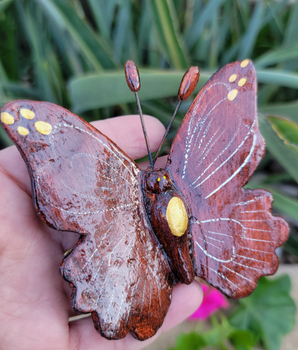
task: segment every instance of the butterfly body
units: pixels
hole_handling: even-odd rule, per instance
[[[194,280],[194,271],[191,257],[192,245],[191,237],[189,236],[188,225],[188,218],[190,215],[189,208],[183,197],[175,187],[167,171],[163,169],[158,170],[150,168],[141,172],[142,181],[141,179],[144,204],[146,209],[148,220],[151,225],[153,230],[168,258],[171,269],[178,282],[189,284]],[[173,233],[176,227],[172,227],[169,217],[171,209],[173,217],[179,217],[179,212],[183,211],[178,220],[177,226],[182,225],[184,229],[179,236]],[[178,199],[180,204],[177,209],[171,206],[172,199]]]
[[[170,304],[173,285],[178,282],[190,283],[196,274],[231,298],[245,297],[254,290],[260,276],[274,274],[279,263],[275,251],[288,237],[289,228],[283,219],[271,215],[272,196],[267,191],[242,189],[248,181],[264,154],[265,145],[258,128],[256,105],[256,72],[251,61],[246,60],[227,65],[214,74],[196,97],[185,117],[173,142],[165,169],[142,171],[117,145],[91,125],[69,111],[51,103],[20,100],[8,103],[1,110],[2,125],[19,150],[26,163],[31,178],[33,203],[39,217],[54,229],[72,231],[81,235],[78,243],[61,262],[61,273],[73,289],[72,303],[75,310],[84,313],[91,312],[96,329],[108,339],[121,339],[129,332],[141,341],[153,336],[162,324]]]

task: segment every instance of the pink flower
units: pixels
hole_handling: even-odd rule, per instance
[[[204,294],[203,301],[199,308],[187,319],[190,320],[206,320],[210,315],[214,313],[218,310],[222,308],[226,308],[230,305],[229,304],[224,296],[216,289],[212,287],[209,287],[203,284],[202,283],[202,287]]]

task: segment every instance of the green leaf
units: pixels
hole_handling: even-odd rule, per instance
[[[45,15],[47,16],[59,26],[63,30],[67,30],[82,53],[89,64],[97,71],[103,71],[104,68],[108,69],[115,68],[115,65],[111,58],[111,54],[109,48],[105,47],[103,43],[100,42],[100,40],[85,23],[85,22],[80,19],[78,15],[67,1],[55,0],[50,1],[46,0],[34,0],[43,6]]]
[[[212,19],[214,15],[220,6],[224,1],[225,0],[210,0],[206,5],[200,12],[198,16],[196,16],[193,20],[193,25],[188,29],[186,34],[185,39],[189,48],[193,47],[196,43],[201,35],[203,30]]]
[[[174,68],[179,69],[185,69],[189,68],[190,64],[187,55],[187,50],[182,41],[179,34],[178,29],[178,21],[174,6],[171,0],[164,1],[156,0],[151,0],[151,4],[153,15],[155,25],[158,32],[158,36],[160,41],[160,48],[163,52],[165,56],[172,64]]]
[[[31,10],[31,6],[25,6],[21,0],[16,2],[19,13],[22,14],[22,22],[24,30],[28,39],[29,45],[31,50],[32,58],[34,66],[34,74],[36,78],[38,88],[41,93],[41,96],[44,100],[56,103],[58,102],[57,97],[55,94],[51,81],[53,75],[51,71],[55,65],[53,53],[52,48],[49,43],[48,38],[43,37],[43,42],[41,42],[42,37],[38,34],[42,29],[42,25],[41,21],[42,19],[40,11],[36,11],[39,15],[37,19],[33,16],[33,12]],[[46,55],[50,53],[50,57]]]
[[[269,84],[275,84],[286,87],[298,89],[298,74],[285,71],[281,71],[276,69],[268,69],[264,70],[257,70],[257,73],[258,83]]]
[[[250,21],[249,26],[242,40],[241,46],[239,52],[238,58],[241,60],[250,56],[254,46],[257,36],[262,25],[262,19],[264,7],[264,3],[263,0],[258,0],[260,1],[257,1]]]
[[[261,106],[258,108],[259,112],[269,115],[273,115],[286,117],[297,123],[298,123],[298,112],[297,114],[298,108],[298,101],[296,101],[289,103],[273,104],[269,105]]]
[[[170,348],[167,350],[196,350],[203,349],[207,344],[203,337],[201,335],[194,331],[191,332],[186,334],[182,334],[178,336],[176,343],[176,345],[174,348]]]
[[[72,102],[72,109],[77,113],[92,109],[115,105],[123,103],[134,102],[135,98],[134,94],[130,91],[126,83],[124,72],[116,71],[118,72],[105,73],[98,75],[92,75],[84,76],[80,78],[76,78],[70,81],[69,88],[70,97]],[[184,72],[180,71],[150,70],[140,70],[142,86],[139,95],[141,102],[147,100],[158,98],[173,96],[177,94],[180,82],[183,76]],[[198,91],[210,76],[208,73],[202,73],[200,77],[200,81],[195,91]]]
[[[11,4],[13,0],[1,0],[0,3],[0,12],[3,11]]]
[[[225,344],[227,340],[231,335],[234,331],[234,327],[232,327],[227,318],[223,316],[221,316],[221,322],[218,322],[214,315],[211,319],[213,327],[210,331],[208,331],[204,334],[204,338],[206,341],[208,345],[214,346],[218,345],[222,347],[221,348],[225,347]]]
[[[293,44],[288,46],[279,48],[276,50],[267,52],[256,60],[255,59],[254,63],[257,69],[260,69],[265,67],[269,65],[278,64],[276,63],[284,62],[291,59],[296,59],[298,56],[298,44],[297,42]]]
[[[273,129],[284,142],[286,145],[290,145],[296,147],[298,152],[298,125],[295,123],[291,121],[281,117],[273,116],[268,116],[267,118],[270,122],[272,126]]]
[[[107,13],[108,12],[106,8],[107,4],[103,2],[101,2],[97,0],[90,0],[88,1],[98,28],[101,34],[101,35],[107,43],[110,43],[110,33],[111,35],[110,27],[110,23],[111,21]],[[115,1],[109,1],[109,3],[113,6],[113,10],[116,5]]]
[[[295,319],[296,307],[294,302],[290,295],[291,284],[289,276],[285,275],[275,279],[268,279],[264,277],[259,280],[258,286],[252,294],[248,297],[240,300],[241,307],[237,308],[230,318],[230,322],[235,328],[251,330],[255,332],[259,332],[260,339],[264,343],[266,350],[279,350],[281,341],[283,335],[291,331],[295,324]]]
[[[256,341],[254,335],[251,331],[247,330],[236,330],[229,336],[230,342],[234,345],[235,349],[236,350],[252,350],[255,345]]]
[[[297,42],[298,22],[298,1],[294,2],[290,8],[290,18],[287,24],[286,30],[284,32],[284,44],[287,45],[294,44]],[[288,61],[284,63],[283,64],[283,68],[289,70],[296,70],[298,66],[297,57],[296,58],[296,59],[289,62]]]
[[[274,208],[280,212],[287,215],[291,216],[293,219],[297,220],[298,218],[298,201],[295,199],[288,197],[276,190],[272,187],[267,185],[263,186],[261,187],[263,187],[269,191],[270,191],[274,198],[273,207]]]
[[[259,118],[259,124],[260,130],[266,142],[266,146],[270,152],[276,159],[287,171],[298,184],[298,151],[292,147],[287,145],[283,142],[272,128],[270,123],[264,116],[260,115]]]
[[[113,42],[113,59],[118,63],[122,62],[121,61],[121,57],[124,46],[130,44],[130,42],[127,37],[128,33],[129,20],[130,21],[131,20],[130,15],[131,11],[129,2],[125,0],[126,1],[122,1],[122,3],[119,7],[116,22],[115,24],[116,26],[114,33]],[[132,56],[131,59],[133,59]]]

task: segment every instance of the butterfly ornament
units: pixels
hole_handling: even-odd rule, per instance
[[[68,252],[61,264],[61,273],[73,289],[72,298],[73,309],[81,313],[91,313],[96,328],[106,339],[121,339],[129,332],[137,339],[144,340],[154,335],[162,324],[170,304],[173,286],[179,282],[189,284],[198,276],[232,299],[246,297],[254,290],[260,276],[274,274],[279,263],[275,250],[287,240],[289,229],[284,219],[271,215],[272,196],[268,191],[243,189],[264,155],[265,145],[258,128],[256,104],[256,70],[248,59],[226,65],[213,75],[195,98],[184,119],[172,144],[165,169],[154,168],[156,158],[152,159],[148,142],[150,166],[144,171],[114,143],[91,125],[69,111],[52,103],[21,100],[9,102],[1,110],[1,121],[4,128],[19,150],[27,166],[31,178],[33,202],[38,216],[54,229],[79,232],[80,238],[76,246]],[[193,66],[186,74],[180,87],[178,105],[192,93],[199,77],[199,70]],[[128,85],[136,95],[140,86],[138,72],[133,62],[129,61],[125,68]]]

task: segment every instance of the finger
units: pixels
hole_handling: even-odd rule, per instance
[[[137,115],[129,115],[124,117],[118,117],[96,122],[93,125],[118,145],[127,155],[133,159],[138,159],[147,155],[147,150],[144,136],[139,116]],[[151,153],[152,152],[156,151],[160,143],[165,131],[163,124],[157,119],[148,115],[144,115],[144,119],[147,133],[148,135]]]
[[[142,158],[147,154],[145,142],[141,124],[138,115],[130,115],[126,116],[120,117],[94,122],[93,125],[119,146],[127,155],[133,159]],[[26,166],[15,146],[7,148],[0,152],[0,169],[6,174],[18,183],[19,186],[29,194],[31,194],[31,184]],[[164,127],[160,121],[153,117],[148,116],[144,116],[151,149],[153,151],[157,149],[164,133]]]
[[[86,349],[91,350],[108,349],[122,350],[126,349],[133,350],[141,349],[155,340],[162,333],[180,323],[193,313],[198,308],[202,301],[203,295],[202,289],[198,282],[196,281],[189,285],[179,285],[174,288],[172,297],[172,301],[163,325],[155,336],[145,341],[140,341],[133,338],[131,334],[128,334],[123,340],[111,341],[104,338],[95,330],[91,318],[81,319],[70,324],[70,340],[71,344],[70,349],[76,349],[81,350]]]

